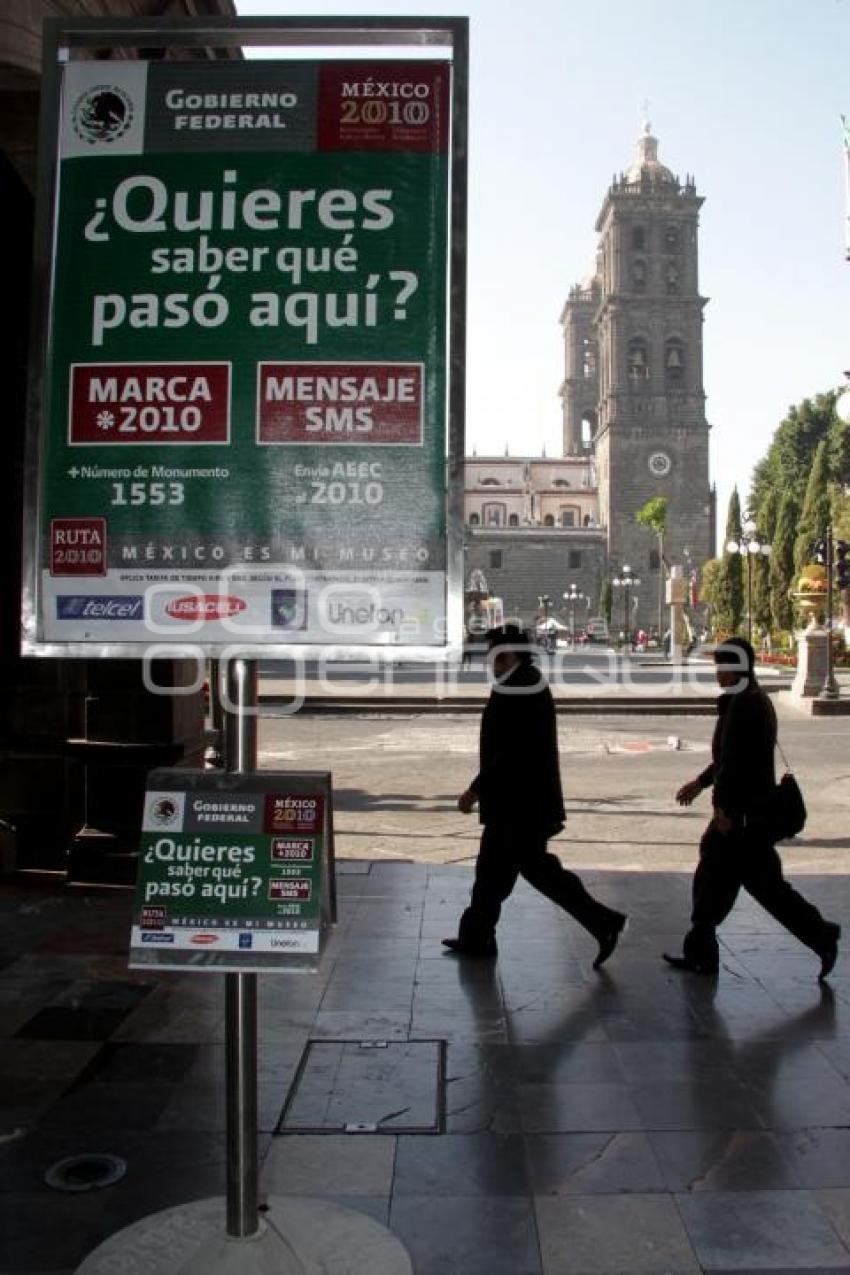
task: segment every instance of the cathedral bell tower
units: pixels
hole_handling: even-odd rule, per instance
[[[657,547],[654,536],[636,522],[635,514],[651,498],[664,495],[668,503],[664,550],[666,561],[699,565],[712,555],[707,426],[703,385],[702,329],[705,300],[698,292],[698,215],[702,201],[690,176],[682,183],[658,160],[658,143],[647,122],[638,141],[635,160],[630,169],[611,183],[596,224],[599,240],[597,277],[572,292],[562,317],[567,345],[575,344],[562,393],[565,405],[565,452],[582,443],[576,416],[587,411],[584,401],[590,380],[596,397],[594,441],[599,483],[600,521],[607,529],[609,574],[628,564],[643,578],[637,622],[647,625],[657,622]],[[583,375],[582,350],[590,352],[592,377]],[[585,316],[593,302],[593,318],[589,328]]]

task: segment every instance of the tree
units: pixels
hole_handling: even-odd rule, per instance
[[[768,489],[773,488],[780,504],[783,495],[789,491],[794,495],[799,507],[803,502],[807,479],[818,444],[827,437],[832,438],[839,424],[835,411],[835,392],[819,393],[812,399],[806,398],[799,406],[792,406],[787,415],[777,428],[767,454],[755,467],[749,507],[754,510],[762,507]]]
[[[734,487],[729,502],[724,541],[724,552],[715,575],[713,591],[714,597],[712,620],[715,632],[736,633],[739,629],[744,608],[743,571],[740,554],[726,551],[725,546],[730,540],[739,541],[741,536],[741,517],[740,502],[737,487]]]
[[[715,602],[714,598],[717,573],[720,567],[720,559],[712,558],[703,563],[700,573],[699,594],[700,602],[713,609]]]
[[[601,586],[599,605],[600,613],[610,627],[613,603],[613,588],[610,580],[606,577]]]
[[[651,531],[658,537],[658,622],[659,638],[664,632],[664,558],[663,549],[664,535],[666,528],[668,502],[667,497],[661,496],[652,497],[637,513],[636,518],[637,522]]]
[[[769,566],[769,581],[770,609],[774,628],[790,631],[793,625],[793,609],[789,594],[794,580],[794,547],[799,509],[798,502],[790,491],[784,495],[779,507]]]
[[[810,470],[794,546],[793,562],[795,571],[798,575],[805,565],[812,561],[814,543],[825,535],[830,516],[830,499],[828,479],[828,440],[824,437],[816,448]]]
[[[758,629],[772,627],[770,600],[769,567],[769,559],[761,554],[753,556],[750,567],[752,574],[752,617],[754,627]],[[767,492],[763,501],[756,514],[756,524],[760,537],[771,546],[775,532],[778,509],[777,494],[772,486]]]

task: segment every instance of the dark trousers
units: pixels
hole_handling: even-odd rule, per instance
[[[567,912],[596,937],[607,930],[621,915],[596,901],[588,892],[577,875],[565,869],[555,855],[547,851],[547,835],[532,829],[513,829],[488,824],[483,828],[470,904],[461,917],[458,934],[462,942],[474,946],[491,942],[500,916],[502,903],[509,897],[519,876]]]
[[[773,917],[805,945],[819,954],[825,945],[824,918],[784,877],[780,857],[773,845],[743,828],[723,835],[710,824],[700,842],[698,863],[693,880],[691,928],[684,940],[683,951],[686,958],[707,966],[717,966],[719,951],[715,930],[729,914],[742,887]]]

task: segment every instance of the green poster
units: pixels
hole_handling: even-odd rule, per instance
[[[53,276],[39,492],[38,634],[45,643],[186,644],[217,650],[234,645],[444,645],[446,638],[446,315],[450,66],[443,62],[77,62],[63,67]]]
[[[320,772],[240,774],[175,769],[153,771],[149,778],[144,807],[131,941],[130,966],[225,968],[257,971],[315,966],[318,959],[323,930],[329,919],[331,799],[330,775]]]

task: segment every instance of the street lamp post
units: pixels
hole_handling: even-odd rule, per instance
[[[828,522],[825,539],[814,547],[818,560],[825,560],[827,573],[826,612],[826,629],[827,633],[825,673],[823,685],[818,695],[819,699],[833,700],[839,698],[839,689],[834,674],[834,668],[832,644],[833,620],[834,555],[834,544],[832,524]]]
[[[619,575],[612,580],[614,588],[622,588],[624,595],[624,644],[626,651],[631,648],[630,636],[631,626],[631,615],[629,603],[631,589],[641,584],[641,580],[636,576],[629,565],[624,564]]]
[[[580,601],[586,601],[586,596],[573,582],[570,586],[569,590],[563,593],[564,604],[570,607],[570,637],[571,645],[574,649],[575,643],[575,615],[576,603]]]
[[[751,515],[745,513],[742,525],[742,531],[739,540],[730,539],[726,545],[727,552],[731,554],[739,553],[746,557],[747,569],[747,611],[748,639],[752,645],[753,622],[752,607],[752,568],[753,558],[759,555],[767,557],[771,554],[771,545],[764,541],[757,529],[757,524]]]
[[[550,636],[548,620],[549,618],[549,608],[551,604],[551,599],[548,594],[538,595],[538,605],[543,611],[544,645],[544,649],[548,649]]]

